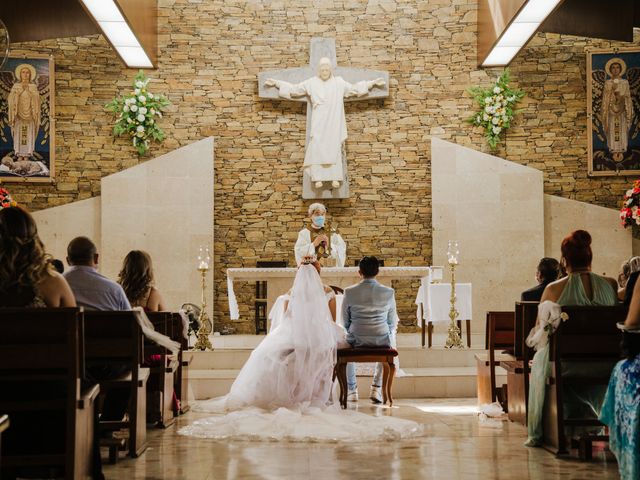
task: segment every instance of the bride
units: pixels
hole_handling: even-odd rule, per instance
[[[218,439],[316,441],[366,441],[417,436],[422,434],[422,428],[417,423],[388,416],[374,417],[349,410],[344,411],[331,402],[333,385],[332,376],[338,347],[346,346],[344,329],[335,323],[335,296],[325,288],[315,267],[309,263],[300,265],[284,314],[250,356],[226,396],[198,403],[194,410],[215,413],[230,413],[200,420],[178,431],[183,435]]]

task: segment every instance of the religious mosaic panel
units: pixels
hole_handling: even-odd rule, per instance
[[[0,72],[0,181],[11,181],[51,182],[55,173],[54,119],[54,65],[53,58],[34,55],[27,58],[23,57],[17,58],[9,57]]]
[[[607,50],[590,50],[587,54],[587,93],[589,174],[593,176],[620,175],[636,175],[640,173],[640,49],[609,49]]]

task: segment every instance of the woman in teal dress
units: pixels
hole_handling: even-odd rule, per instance
[[[567,271],[568,276],[550,284],[545,289],[540,302],[550,301],[563,306],[576,305],[595,306],[614,305],[617,301],[617,283],[614,279],[600,276],[591,272],[592,255],[590,234],[583,230],[577,230],[564,239],[561,245],[562,261]],[[525,446],[541,446],[543,437],[542,419],[544,407],[546,381],[550,374],[549,349],[548,344],[538,350],[534,356],[531,372],[528,407],[528,439]],[[569,416],[584,414],[585,409],[595,418],[599,413],[604,395],[604,389],[591,389],[587,391],[577,391],[567,392],[565,406]],[[599,367],[595,363],[594,368]]]
[[[625,330],[635,330],[635,333],[624,333],[623,349],[626,359],[620,361],[615,367],[612,373],[600,416],[600,420],[609,427],[609,443],[611,451],[616,455],[618,461],[620,477],[624,480],[640,479],[640,282],[635,282],[628,315],[625,321]]]

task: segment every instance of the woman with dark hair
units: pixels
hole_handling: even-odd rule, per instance
[[[629,311],[623,327],[623,354],[626,358],[617,363],[612,373],[599,420],[609,427],[609,445],[611,450],[617,458],[620,476],[624,480],[640,479],[640,282],[636,282],[633,291]]]
[[[119,274],[118,282],[123,288],[132,307],[138,306],[143,307],[145,311],[164,311],[166,308],[162,297],[160,293],[153,285],[154,277],[151,258],[146,252],[138,250],[133,250],[128,253],[123,262],[123,266]]]
[[[563,240],[561,246],[561,265],[565,266],[568,276],[551,283],[545,288],[541,300],[541,306],[546,300],[562,306],[569,305],[614,305],[617,301],[617,283],[614,279],[597,275],[591,271],[592,255],[590,234],[583,230],[576,230]],[[543,434],[542,417],[544,406],[546,381],[550,372],[548,344],[538,349],[533,359],[531,373],[528,408],[528,435],[527,446],[541,446]],[[568,415],[591,416],[597,417],[604,397],[604,389],[581,391],[568,391],[565,402]],[[543,327],[537,324],[535,329]],[[599,366],[594,363],[594,369]]]
[[[75,298],[68,284],[62,275],[55,271],[50,262],[49,256],[45,254],[44,246],[38,235],[34,218],[25,210],[18,206],[0,209],[0,307],[20,307],[43,308],[72,307],[76,306]]]

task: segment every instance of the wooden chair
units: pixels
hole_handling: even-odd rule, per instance
[[[533,356],[534,351],[526,345],[526,339],[530,331],[535,325],[537,317],[538,302],[527,302],[515,302],[515,327],[514,360],[502,360],[501,365],[507,372],[507,391],[508,417],[512,421],[526,425],[529,384],[529,363]]]
[[[337,356],[337,361],[334,371],[334,381],[337,375],[340,388],[340,404],[344,410],[347,406],[347,395],[348,391],[347,384],[346,371],[347,363],[353,362],[356,363],[382,363],[383,367],[383,383],[382,387],[383,399],[383,405],[389,401],[389,405],[393,406],[392,386],[396,368],[394,363],[394,359],[398,354],[397,350],[393,348],[377,347],[360,347],[358,348],[348,348],[338,349]]]
[[[146,365],[150,370],[150,375],[147,384],[147,422],[155,423],[159,426],[166,428],[175,422],[174,407],[174,385],[179,365],[179,356],[173,354],[165,348],[145,338],[144,348]],[[171,312],[148,312],[147,316],[154,326],[155,331],[168,337],[172,338]]]
[[[3,478],[30,476],[46,477],[61,476],[68,479],[89,478],[93,473],[95,418],[99,388],[96,384],[82,389],[81,384],[84,370],[82,310],[77,308],[53,309],[0,309],[0,411],[10,415],[12,425],[5,433],[1,473]]]
[[[179,402],[180,408],[179,414],[183,414],[190,410],[188,385],[189,379],[189,368],[193,358],[193,354],[189,351],[188,340],[184,335],[184,328],[182,318],[179,313],[171,313],[170,319],[171,331],[171,339],[180,343],[181,347],[178,357],[178,367],[175,378],[174,387]]]
[[[505,312],[489,311],[486,317],[486,330],[485,347],[488,350],[486,354],[479,354],[475,356],[477,367],[477,388],[479,405],[495,402],[497,397],[496,378],[495,370],[496,366],[500,366],[502,361],[514,360],[515,356],[511,353],[496,353],[496,350],[501,350],[505,349],[514,352],[515,331],[514,324],[515,320],[514,316],[514,312]],[[503,404],[503,409],[507,407],[505,399],[501,398],[501,404]]]
[[[130,457],[137,457],[147,448],[146,431],[146,384],[150,371],[142,366],[144,360],[143,337],[134,311],[126,311],[109,312],[105,311],[85,312],[85,353],[88,366],[117,365],[126,365],[127,372],[117,377],[100,380],[101,394],[109,394],[113,389],[129,390],[129,398],[128,419],[100,421],[100,430],[104,432],[128,429],[128,448]],[[103,443],[110,448],[110,459],[115,462],[114,452],[115,445],[107,441]]]
[[[328,286],[334,291],[334,294],[339,295],[343,295],[345,290],[340,287],[332,285]]]
[[[599,387],[604,393],[614,365],[620,358],[621,331],[616,328],[616,323],[624,321],[627,313],[627,307],[619,305],[606,307],[563,307],[562,309],[569,317],[567,321],[562,322],[556,332],[550,337],[549,350],[549,358],[551,365],[551,372],[545,391],[545,401],[543,413],[543,444],[546,449],[558,455],[568,453],[566,427],[597,427],[602,425],[597,418],[568,418],[564,410],[567,387],[580,388]],[[591,441],[596,440],[608,440],[607,436],[592,436],[584,433],[577,438],[582,459],[591,457]],[[567,363],[571,363],[572,374],[565,374]],[[594,369],[593,362],[598,362],[602,368]],[[575,372],[589,372],[584,375]],[[580,364],[586,365],[580,370]]]

